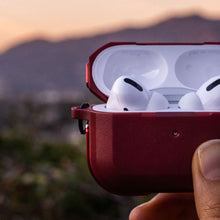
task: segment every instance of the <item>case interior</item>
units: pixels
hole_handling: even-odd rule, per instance
[[[117,45],[109,47],[101,51],[94,60],[92,67],[92,77],[97,87],[104,95],[109,96],[114,81],[121,75],[135,75],[136,77],[140,77],[145,87],[150,90],[159,92],[166,96],[170,104],[170,108],[164,111],[179,111],[177,104],[181,96],[182,96],[188,92],[197,90],[202,84],[212,77],[220,74],[220,45],[216,44],[203,44],[201,45]],[[105,109],[105,105],[94,106],[94,110],[101,111],[110,111]]]

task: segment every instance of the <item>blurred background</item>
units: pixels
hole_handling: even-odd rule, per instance
[[[102,102],[89,92],[85,85],[85,68],[89,55],[105,43],[117,41],[123,41],[148,43],[155,42],[192,42],[198,43],[206,41],[220,42],[220,0],[187,0],[183,1],[167,0],[82,0],[78,1],[74,0],[16,0],[10,1],[0,0],[0,181],[0,219],[84,219],[121,220],[128,219],[129,212],[135,206],[147,200],[152,196],[140,197],[125,197],[113,195],[100,188],[89,174],[86,162],[85,136],[79,134],[76,120],[71,119],[71,106],[79,105],[83,102],[99,103]]]

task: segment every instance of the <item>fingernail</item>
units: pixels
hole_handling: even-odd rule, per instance
[[[202,174],[207,180],[212,180],[210,181],[216,180],[220,180],[220,140],[213,140],[205,142],[201,145],[200,146],[198,150],[198,155],[199,159],[200,167]]]

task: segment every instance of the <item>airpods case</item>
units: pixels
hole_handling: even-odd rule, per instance
[[[220,74],[220,44],[216,43],[190,44],[148,44],[126,43],[109,43],[92,54],[86,67],[86,82],[89,90],[106,103],[114,81],[122,75],[143,75],[147,76],[143,82],[149,90],[158,92],[164,95],[169,101],[169,108],[164,110],[138,111],[113,111],[106,108],[106,104],[91,105],[85,104],[80,107],[72,107],[72,117],[79,120],[79,125],[82,133],[86,133],[88,165],[93,176],[102,187],[111,192],[122,195],[143,195],[150,192],[189,192],[193,190],[192,184],[191,163],[195,149],[202,143],[207,140],[220,138],[220,111],[197,111],[193,109],[185,111],[178,108],[178,102],[183,95],[189,92],[195,91],[210,78]]]

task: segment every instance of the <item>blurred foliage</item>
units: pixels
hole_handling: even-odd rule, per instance
[[[69,126],[75,124],[70,115],[70,108],[71,104],[67,103],[49,105],[49,104],[38,105],[29,101],[15,106],[8,105],[1,106],[0,129],[0,219],[11,219],[15,220],[28,219],[70,219],[79,220],[83,219],[100,220],[123,220],[128,219],[128,215],[132,208],[141,202],[148,200],[148,197],[122,197],[111,194],[100,188],[91,176],[89,172],[86,160],[85,138],[84,137],[72,142],[67,139],[67,133],[75,132],[72,129],[68,130]],[[49,119],[47,117],[50,113],[54,116]]]
[[[0,219],[93,219],[100,219],[104,220],[113,219],[126,219],[130,210],[137,202],[134,198],[117,196],[107,193],[98,186],[91,177],[88,170],[86,162],[86,157],[79,147],[68,144],[40,143],[34,142],[29,138],[25,137],[9,136],[0,136],[0,176],[1,180],[0,185]]]

